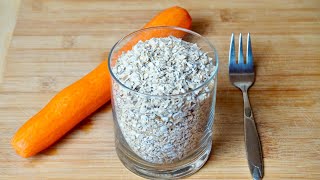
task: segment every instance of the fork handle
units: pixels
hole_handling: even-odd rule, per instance
[[[249,168],[252,176],[254,180],[257,180],[262,179],[264,173],[263,172],[263,161],[262,150],[260,140],[253,115],[248,96],[247,89],[245,89],[244,91],[243,89],[244,110],[244,128],[246,151]]]

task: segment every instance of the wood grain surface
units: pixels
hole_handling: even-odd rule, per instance
[[[256,82],[249,93],[255,117],[262,141],[265,165],[265,179],[320,179],[320,50],[320,0],[278,0],[261,1],[247,0],[213,1],[209,0],[197,1],[176,1],[126,0],[122,1],[82,0],[78,1],[68,0],[23,0],[21,6],[16,25],[7,55],[3,81],[0,85],[0,179],[140,179],[121,164],[115,152],[111,105],[108,103],[79,125],[71,132],[49,149],[38,155],[28,159],[24,159],[15,154],[9,143],[12,136],[21,125],[44,106],[58,91],[86,74],[105,58],[112,45],[119,39],[130,32],[138,29],[160,10],[176,5],[186,8],[193,18],[193,30],[202,34],[215,44],[219,54],[220,66],[212,153],[206,165],[188,179],[251,179],[245,155],[243,125],[242,94],[229,83],[227,71],[229,43],[231,33],[244,33],[251,32],[256,68]]]
[[[1,0],[0,3],[0,83],[1,83],[3,79],[4,69],[6,65],[5,56],[6,58],[7,50],[11,41],[12,34],[16,23],[16,19],[17,15],[20,5],[20,0]]]

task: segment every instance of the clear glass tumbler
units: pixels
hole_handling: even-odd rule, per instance
[[[113,47],[109,55],[108,67],[112,77],[112,102],[115,136],[115,141],[116,151],[123,164],[131,171],[145,178],[178,178],[193,174],[202,167],[207,160],[211,151],[212,141],[212,128],[214,117],[216,95],[218,64],[218,56],[216,50],[208,40],[197,33],[189,30],[177,27],[162,26],[143,29],[134,32],[120,39]],[[140,93],[124,85],[115,75],[113,69],[120,54],[130,49],[130,47],[140,40],[144,41],[156,37],[167,37],[169,36],[175,36],[191,43],[195,43],[213,60],[212,74],[208,80],[199,86],[190,91],[175,95],[160,96]]]

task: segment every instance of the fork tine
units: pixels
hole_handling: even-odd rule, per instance
[[[242,35],[240,32],[239,38],[239,42],[238,57],[238,64],[243,64],[244,62],[243,52],[242,39]]]
[[[247,47],[246,56],[246,60],[247,66],[251,67],[249,68],[253,70],[254,63],[253,61],[253,57],[251,43],[250,33],[248,33],[247,40]]]
[[[230,44],[229,57],[229,71],[232,66],[233,68],[235,64],[236,65],[235,49],[234,36],[234,35],[232,32]]]

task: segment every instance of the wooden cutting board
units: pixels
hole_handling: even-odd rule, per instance
[[[193,18],[193,30],[202,34],[215,44],[219,55],[220,67],[212,154],[206,165],[189,179],[250,179],[245,153],[243,138],[243,120],[242,99],[240,91],[230,85],[227,72],[229,42],[231,33],[244,33],[251,32],[257,75],[255,84],[250,91],[250,98],[262,142],[265,165],[265,179],[320,179],[320,52],[320,1],[312,0],[256,1],[252,0],[210,1],[159,1],[143,0],[133,1],[129,0],[119,1],[83,0],[79,1],[65,0],[24,0],[21,4],[15,29],[5,60],[1,59],[4,71],[2,73],[3,81],[0,85],[0,179],[140,179],[122,165],[115,152],[111,106],[109,102],[49,149],[38,155],[28,159],[17,156],[9,144],[11,137],[22,124],[38,111],[60,90],[89,72],[106,57],[109,50],[116,41],[130,32],[138,29],[160,10],[176,5],[186,8]]]

